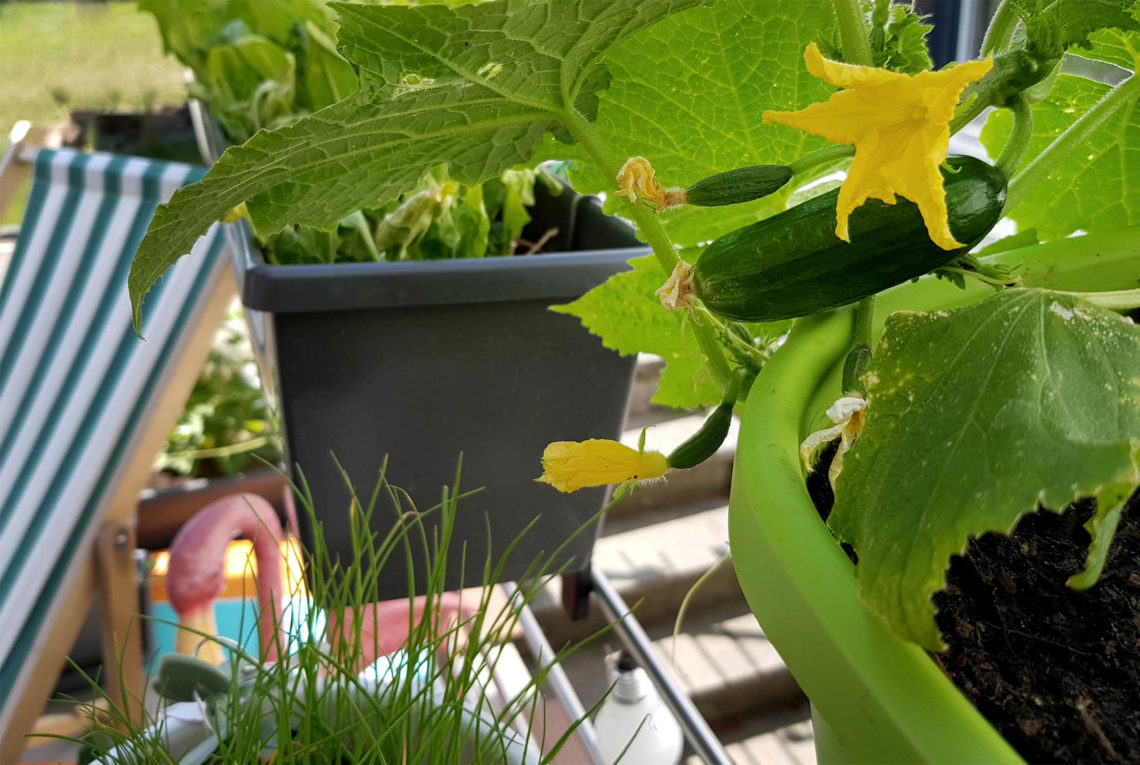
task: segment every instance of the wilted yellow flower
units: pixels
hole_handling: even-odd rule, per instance
[[[639,195],[643,198],[658,206],[663,206],[667,205],[666,191],[656,177],[656,173],[650,163],[646,158],[638,156],[627,160],[621,168],[617,177],[619,189],[616,193],[627,198],[630,202],[636,202]]]
[[[632,480],[641,480],[662,477],[669,468],[665,455],[655,451],[638,450],[615,441],[602,439],[591,439],[583,442],[562,441],[549,444],[544,451],[542,458],[544,473],[537,481],[548,483],[561,492],[572,492],[585,487],[619,484]]]
[[[859,396],[843,396],[825,411],[834,426],[811,433],[801,444],[800,455],[806,469],[811,471],[811,457],[818,448],[838,437],[842,440],[829,468],[829,482],[833,486],[843,467],[844,455],[861,435],[864,427],[867,401]]]
[[[809,73],[843,89],[826,101],[795,112],[764,111],[762,121],[780,123],[820,136],[835,143],[855,145],[855,156],[838,196],[836,236],[849,242],[848,215],[870,197],[893,205],[896,193],[917,204],[932,240],[945,250],[960,247],[949,231],[942,176],[938,167],[946,159],[950,123],[963,88],[985,75],[992,66],[992,59],[970,61],[937,72],[929,71],[912,76],[881,69],[845,64],[824,59],[814,42],[806,48],[804,56]]]
[[[693,307],[695,290],[694,291],[692,275],[692,266],[685,261],[679,260],[664,285],[654,292],[665,307],[671,311]]]

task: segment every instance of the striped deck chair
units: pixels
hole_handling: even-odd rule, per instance
[[[32,188],[15,249],[0,289],[0,763],[18,762],[28,741],[25,737],[43,711],[88,609],[98,594],[104,623],[105,687],[115,700],[141,697],[143,686],[139,630],[130,628],[137,619],[137,571],[134,559],[134,509],[155,458],[187,398],[236,287],[223,255],[223,238],[217,229],[171,270],[147,298],[143,342],[132,331],[126,281],[131,260],[157,205],[181,186],[200,177],[203,170],[188,165],[68,150],[39,149],[16,143],[0,163],[0,201],[10,195],[11,177],[32,171]]]

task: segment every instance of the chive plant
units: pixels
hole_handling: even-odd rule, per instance
[[[540,657],[529,683],[512,697],[495,701],[491,679],[518,622],[520,609],[566,567],[550,570],[562,547],[532,561],[523,584],[498,606],[491,597],[504,565],[529,527],[515,537],[497,561],[486,558],[482,588],[465,591],[461,597],[474,599],[454,618],[454,601],[443,592],[448,548],[454,543],[454,523],[461,501],[475,492],[460,492],[461,459],[453,488],[443,487],[440,504],[423,512],[414,507],[408,495],[388,482],[384,468],[370,496],[353,495],[350,511],[354,557],[349,562],[330,558],[302,472],[293,488],[314,527],[314,548],[303,552],[307,588],[293,594],[277,634],[280,662],[263,664],[236,644],[213,635],[202,638],[222,642],[231,660],[217,670],[230,678],[218,693],[194,696],[210,735],[189,754],[170,737],[169,698],[149,703],[141,715],[134,700],[108,698],[91,679],[97,700],[80,706],[93,728],[82,740],[83,762],[124,763],[224,762],[229,763],[335,762],[374,763],[467,762],[550,762],[583,720],[574,721],[557,740],[535,740],[531,733],[545,718],[539,690],[552,667],[586,642],[566,647],[551,657]],[[380,579],[390,565],[408,566],[408,637],[401,649],[366,665],[366,647],[379,654],[380,612],[366,607],[379,601]],[[420,619],[413,574],[417,557],[428,562]],[[371,516],[382,510],[395,514],[386,536],[372,530]],[[435,512],[441,514],[438,530],[430,533],[424,521]],[[577,532],[599,520],[605,508]],[[330,625],[345,625],[337,636]]]

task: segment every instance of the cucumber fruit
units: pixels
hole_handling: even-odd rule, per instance
[[[755,372],[743,367],[738,367],[733,373],[725,389],[721,402],[697,431],[668,455],[667,462],[671,469],[688,469],[700,464],[716,453],[724,441],[729,431],[735,404],[750,383],[750,378],[755,377]]]
[[[974,157],[951,157],[942,169],[950,231],[963,248],[945,251],[930,240],[917,205],[900,197],[894,206],[872,199],[853,211],[849,219],[850,244],[834,234],[838,189],[816,197],[772,217],[724,235],[707,246],[692,269],[693,292],[712,312],[737,321],[762,322],[803,316],[850,303],[950,263],[983,238],[1000,219],[1006,195],[1007,179],[1000,170]]]
[[[757,165],[732,170],[713,175],[696,182],[685,190],[685,203],[698,206],[718,206],[734,204],[755,200],[772,193],[784,186],[792,176],[792,168],[782,165]]]

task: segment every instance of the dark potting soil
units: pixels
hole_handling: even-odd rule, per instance
[[[1140,763],[1140,491],[1127,502],[1100,581],[1085,592],[1066,587],[1067,578],[1082,571],[1090,537],[1083,526],[1096,509],[1091,501],[1076,502],[1060,514],[1044,510],[1022,517],[1010,536],[987,534],[970,542],[964,556],[953,556],[947,576],[948,586],[934,597],[938,625],[948,649],[934,658],[949,677],[1022,757],[1033,763]],[[834,500],[825,472],[835,450],[830,448],[808,480],[810,494],[825,520]]]
[[[1140,495],[1133,495],[1124,510],[1101,580],[1086,592],[1067,588],[1066,580],[1083,569],[1089,537],[1082,524],[1095,512],[1092,501],[1077,502],[1061,514],[1042,510],[1021,519],[1010,536],[989,533],[971,542],[964,556],[954,556],[947,576],[948,586],[934,597],[939,628],[949,649],[935,658],[959,688],[1006,739],[1028,762],[1140,763]]]

